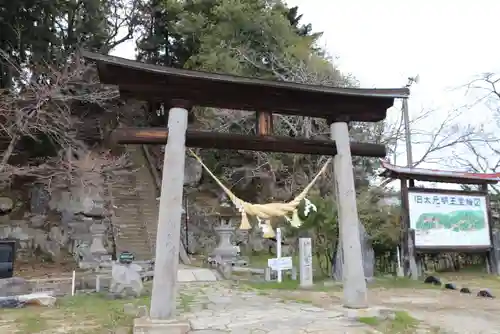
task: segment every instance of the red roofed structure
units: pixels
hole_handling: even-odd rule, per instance
[[[402,167],[391,164],[386,160],[381,160],[381,166],[384,170],[379,175],[384,177],[401,180],[401,243],[404,275],[416,277],[422,275],[423,255],[430,253],[451,252],[474,253],[484,253],[489,273],[500,275],[500,234],[493,230],[492,214],[488,190],[488,185],[497,184],[500,180],[500,173],[475,173],[406,167]],[[479,189],[471,191],[415,187],[414,181],[420,181],[474,185],[478,185]],[[445,224],[451,217],[459,222],[450,227]],[[481,232],[481,238],[479,242],[473,233]],[[472,227],[479,219],[481,228]],[[470,234],[465,237],[458,235],[463,231]],[[465,226],[465,230],[460,230],[459,226]]]
[[[381,159],[381,165],[385,170],[379,175],[386,177],[396,179],[405,179],[422,181],[450,183],[473,184],[497,184],[500,180],[500,173],[475,173],[429,169],[409,167],[403,167],[390,164],[387,160]]]

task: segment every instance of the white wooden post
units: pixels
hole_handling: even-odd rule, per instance
[[[168,123],[168,140],[165,148],[159,209],[154,274],[150,314],[150,319],[166,320],[175,314],[177,286],[177,274],[178,270],[183,189],[185,157],[185,140],[188,121],[188,111],[183,108],[173,108],[169,110]]]
[[[364,308],[368,307],[367,290],[362,260],[362,253],[358,226],[359,222],[357,209],[352,160],[350,149],[350,141],[349,137],[348,126],[346,122],[335,122],[331,124],[331,139],[335,141],[337,150],[337,154],[334,158],[334,177],[336,184],[339,225],[339,229],[344,259],[343,266],[343,289],[344,307],[351,308]]]
[[[299,270],[300,280],[300,288],[309,288],[313,286],[313,278],[312,255],[312,243],[311,238],[299,238],[299,264],[300,272]]]
[[[76,273],[74,269],[72,273],[71,290],[71,295],[73,296],[75,295],[76,281]],[[96,291],[99,292],[99,290],[97,290],[97,285],[96,287]]]
[[[276,243],[277,241],[276,250],[276,256],[278,260],[281,258],[281,247],[282,239],[281,230],[282,229],[278,228],[276,230]],[[279,269],[277,271],[277,282],[281,283],[282,281],[282,271],[283,270]]]

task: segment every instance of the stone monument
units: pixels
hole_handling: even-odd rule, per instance
[[[312,242],[311,238],[305,238],[301,237],[299,240],[299,268],[300,288],[309,288],[313,286],[313,275],[312,252]]]
[[[88,193],[79,197],[77,195],[82,193],[75,191],[75,199],[72,208],[74,212],[68,211],[63,216],[69,221],[65,221],[65,227],[69,229],[69,234],[71,241],[70,250],[74,255],[79,267],[85,269],[93,269],[97,268],[104,262],[111,263],[111,256],[104,245],[105,236],[109,226],[105,222],[105,213],[104,202],[98,192]]]
[[[359,228],[359,233],[361,244],[363,266],[365,279],[369,281],[373,280],[374,276],[375,264],[375,256],[374,251],[372,245],[371,238],[366,231],[364,226],[361,222],[358,224]],[[334,262],[332,266],[332,275],[335,280],[342,281],[343,277],[343,263],[344,259],[343,256],[341,240],[338,241],[336,254],[333,259]]]
[[[49,192],[46,189],[44,184],[34,184],[31,188],[29,192],[30,202],[30,212],[34,215],[46,216],[49,210],[50,196]]]

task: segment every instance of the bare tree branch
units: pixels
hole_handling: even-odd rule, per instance
[[[22,152],[21,141],[27,137],[36,142],[41,142],[42,137],[48,138],[53,148],[62,152],[70,150],[81,157],[85,157],[91,154],[89,148],[75,136],[82,120],[73,110],[76,107],[97,105],[102,107],[119,96],[116,89],[105,88],[97,84],[95,80],[95,69],[84,65],[78,58],[57,70],[49,64],[37,64],[34,68],[37,74],[35,80],[29,72],[19,67],[7,57],[5,52],[0,49],[0,55],[20,76],[19,84],[12,89],[0,91],[0,138],[9,140],[5,150],[0,151],[0,183],[8,184],[14,176],[30,176],[50,183],[56,179],[61,179],[64,175],[70,176],[78,172],[82,175],[64,178],[68,181],[77,180],[84,183],[90,172],[85,170],[81,164],[67,164],[64,159],[71,159],[70,155],[64,154],[57,158],[46,157],[43,161],[24,161],[24,164],[12,164],[11,159]],[[100,164],[93,163],[93,171],[101,174],[109,171],[111,165],[125,165],[120,158],[109,158],[106,163],[101,156]]]

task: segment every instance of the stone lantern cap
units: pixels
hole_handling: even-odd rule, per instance
[[[227,195],[223,194],[223,195],[220,199],[220,204],[216,209],[216,210],[213,214],[213,215],[218,216],[222,218],[230,218],[238,216],[238,212],[231,201],[230,200],[227,196]]]

